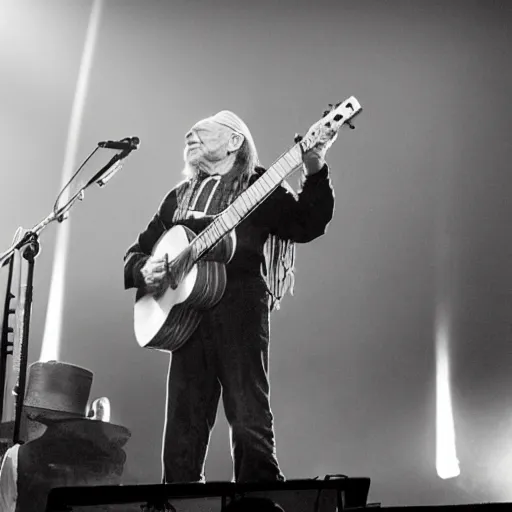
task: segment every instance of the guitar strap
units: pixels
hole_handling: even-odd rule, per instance
[[[209,176],[202,181],[199,186],[195,195],[192,199],[188,208],[188,214],[194,213],[201,216],[209,214],[217,213],[217,211],[213,212],[208,210],[217,210],[215,202],[211,204],[215,196],[220,183],[220,176]]]

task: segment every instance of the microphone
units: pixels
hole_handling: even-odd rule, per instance
[[[97,143],[99,147],[109,149],[121,150],[121,152],[115,155],[106,166],[105,166],[89,181],[88,185],[92,183],[97,183],[100,188],[104,187],[109,180],[120,170],[124,162],[123,161],[132,151],[138,149],[141,140],[137,137],[128,137],[119,141],[105,141]]]
[[[123,150],[128,149],[132,150],[137,149],[140,142],[140,139],[137,137],[128,137],[119,141],[103,141],[98,143],[98,146],[102,148],[118,150]]]

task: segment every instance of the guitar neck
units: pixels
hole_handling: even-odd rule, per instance
[[[280,184],[284,180],[302,165],[302,151],[299,143],[284,154],[262,175],[248,188],[242,193],[237,198],[199,234],[190,242],[190,247],[194,256],[194,261],[198,259],[214,246],[229,232],[233,229],[262,203]]]

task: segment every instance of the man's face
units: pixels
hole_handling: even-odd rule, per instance
[[[227,154],[227,147],[231,133],[230,129],[218,123],[208,120],[203,120],[194,125],[185,137],[185,144],[184,157],[186,162],[193,166],[197,165],[201,161],[212,163],[218,162],[226,158]]]

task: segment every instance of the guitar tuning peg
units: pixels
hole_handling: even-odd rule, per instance
[[[301,142],[303,140],[303,136],[299,134],[295,134],[294,138],[294,142],[297,143]]]
[[[346,121],[346,123],[350,128],[351,129],[355,129],[355,127],[350,121]]]

